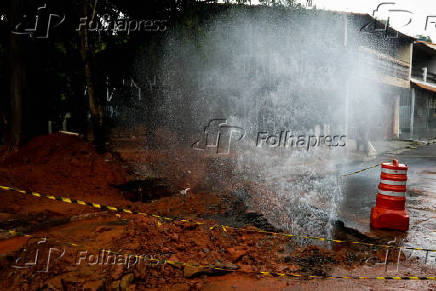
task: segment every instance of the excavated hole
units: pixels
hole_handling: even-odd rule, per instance
[[[176,193],[172,188],[167,180],[162,178],[146,178],[148,179],[131,181],[124,184],[119,185],[115,185],[115,187],[122,191],[124,197],[129,200],[133,202],[149,202],[153,200],[171,196]]]

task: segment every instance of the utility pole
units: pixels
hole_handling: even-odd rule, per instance
[[[415,102],[415,88],[412,88],[411,91],[411,107],[410,124],[410,139],[413,139],[414,129],[414,120]]]
[[[344,105],[345,111],[345,120],[344,133],[347,137],[348,139],[348,129],[349,123],[348,125],[349,113],[349,81],[346,82]],[[345,50],[347,50],[348,44],[348,25],[347,16],[348,15],[344,14],[344,46]]]

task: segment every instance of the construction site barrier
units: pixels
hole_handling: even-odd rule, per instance
[[[376,164],[376,165],[371,166],[360,170],[345,174],[339,176],[342,177],[350,176],[352,175],[361,173],[370,169],[375,168],[379,166],[380,166],[380,164]]]
[[[178,267],[183,266],[205,269],[215,270],[223,272],[235,272],[273,277],[295,278],[304,279],[351,279],[358,280],[362,279],[369,280],[436,280],[436,276],[378,276],[374,277],[360,276],[326,276],[310,275],[291,273],[286,273],[263,271],[256,271],[240,270],[238,265],[238,269],[229,269],[218,267],[211,265],[207,265],[195,264],[178,261],[154,259],[139,255],[127,254],[130,257],[134,257],[146,261],[162,264],[167,264]],[[6,230],[0,229],[3,232],[7,232],[12,235],[17,236],[17,235],[29,237],[33,237],[34,236],[11,230]],[[67,242],[63,242],[47,238],[47,240],[58,242],[75,247],[85,247],[75,243]],[[126,255],[119,252],[108,250],[102,248],[98,250],[109,254]]]
[[[103,210],[108,210],[119,213],[124,213],[137,215],[141,215],[158,219],[158,223],[159,227],[163,222],[175,222],[190,223],[209,226],[210,231],[216,228],[219,228],[226,232],[230,230],[249,233],[259,233],[276,236],[291,238],[298,238],[322,241],[337,243],[345,243],[368,246],[374,248],[397,249],[410,250],[414,250],[432,252],[436,252],[436,250],[423,248],[377,244],[357,241],[350,241],[305,235],[297,235],[281,232],[275,232],[256,229],[244,229],[242,228],[216,224],[212,225],[203,222],[187,219],[179,219],[161,216],[156,214],[148,214],[146,213],[128,209],[104,205],[99,203],[83,201],[76,199],[59,196],[50,195],[18,189],[7,186],[0,186],[0,189],[7,191],[12,191],[31,196],[41,198],[45,198],[71,204],[76,204],[84,206],[87,206]]]

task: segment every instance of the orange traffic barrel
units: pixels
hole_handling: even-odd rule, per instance
[[[409,217],[405,208],[406,199],[405,195],[406,191],[407,175],[408,166],[403,164],[399,164],[398,160],[394,159],[392,163],[382,163],[381,168],[380,182],[376,199],[376,206],[371,211],[371,227],[378,229],[388,229],[405,231],[409,229]]]

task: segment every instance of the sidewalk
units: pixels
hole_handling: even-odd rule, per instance
[[[351,162],[357,162],[359,161],[364,162],[374,160],[381,156],[389,154],[391,155],[395,155],[411,149],[416,149],[418,146],[436,143],[436,139],[432,139],[428,140],[397,140],[375,141],[371,141],[372,149],[371,146],[368,155],[362,151],[357,152],[356,147],[357,149],[355,140],[349,140],[347,145],[349,150],[347,154],[347,159]]]

